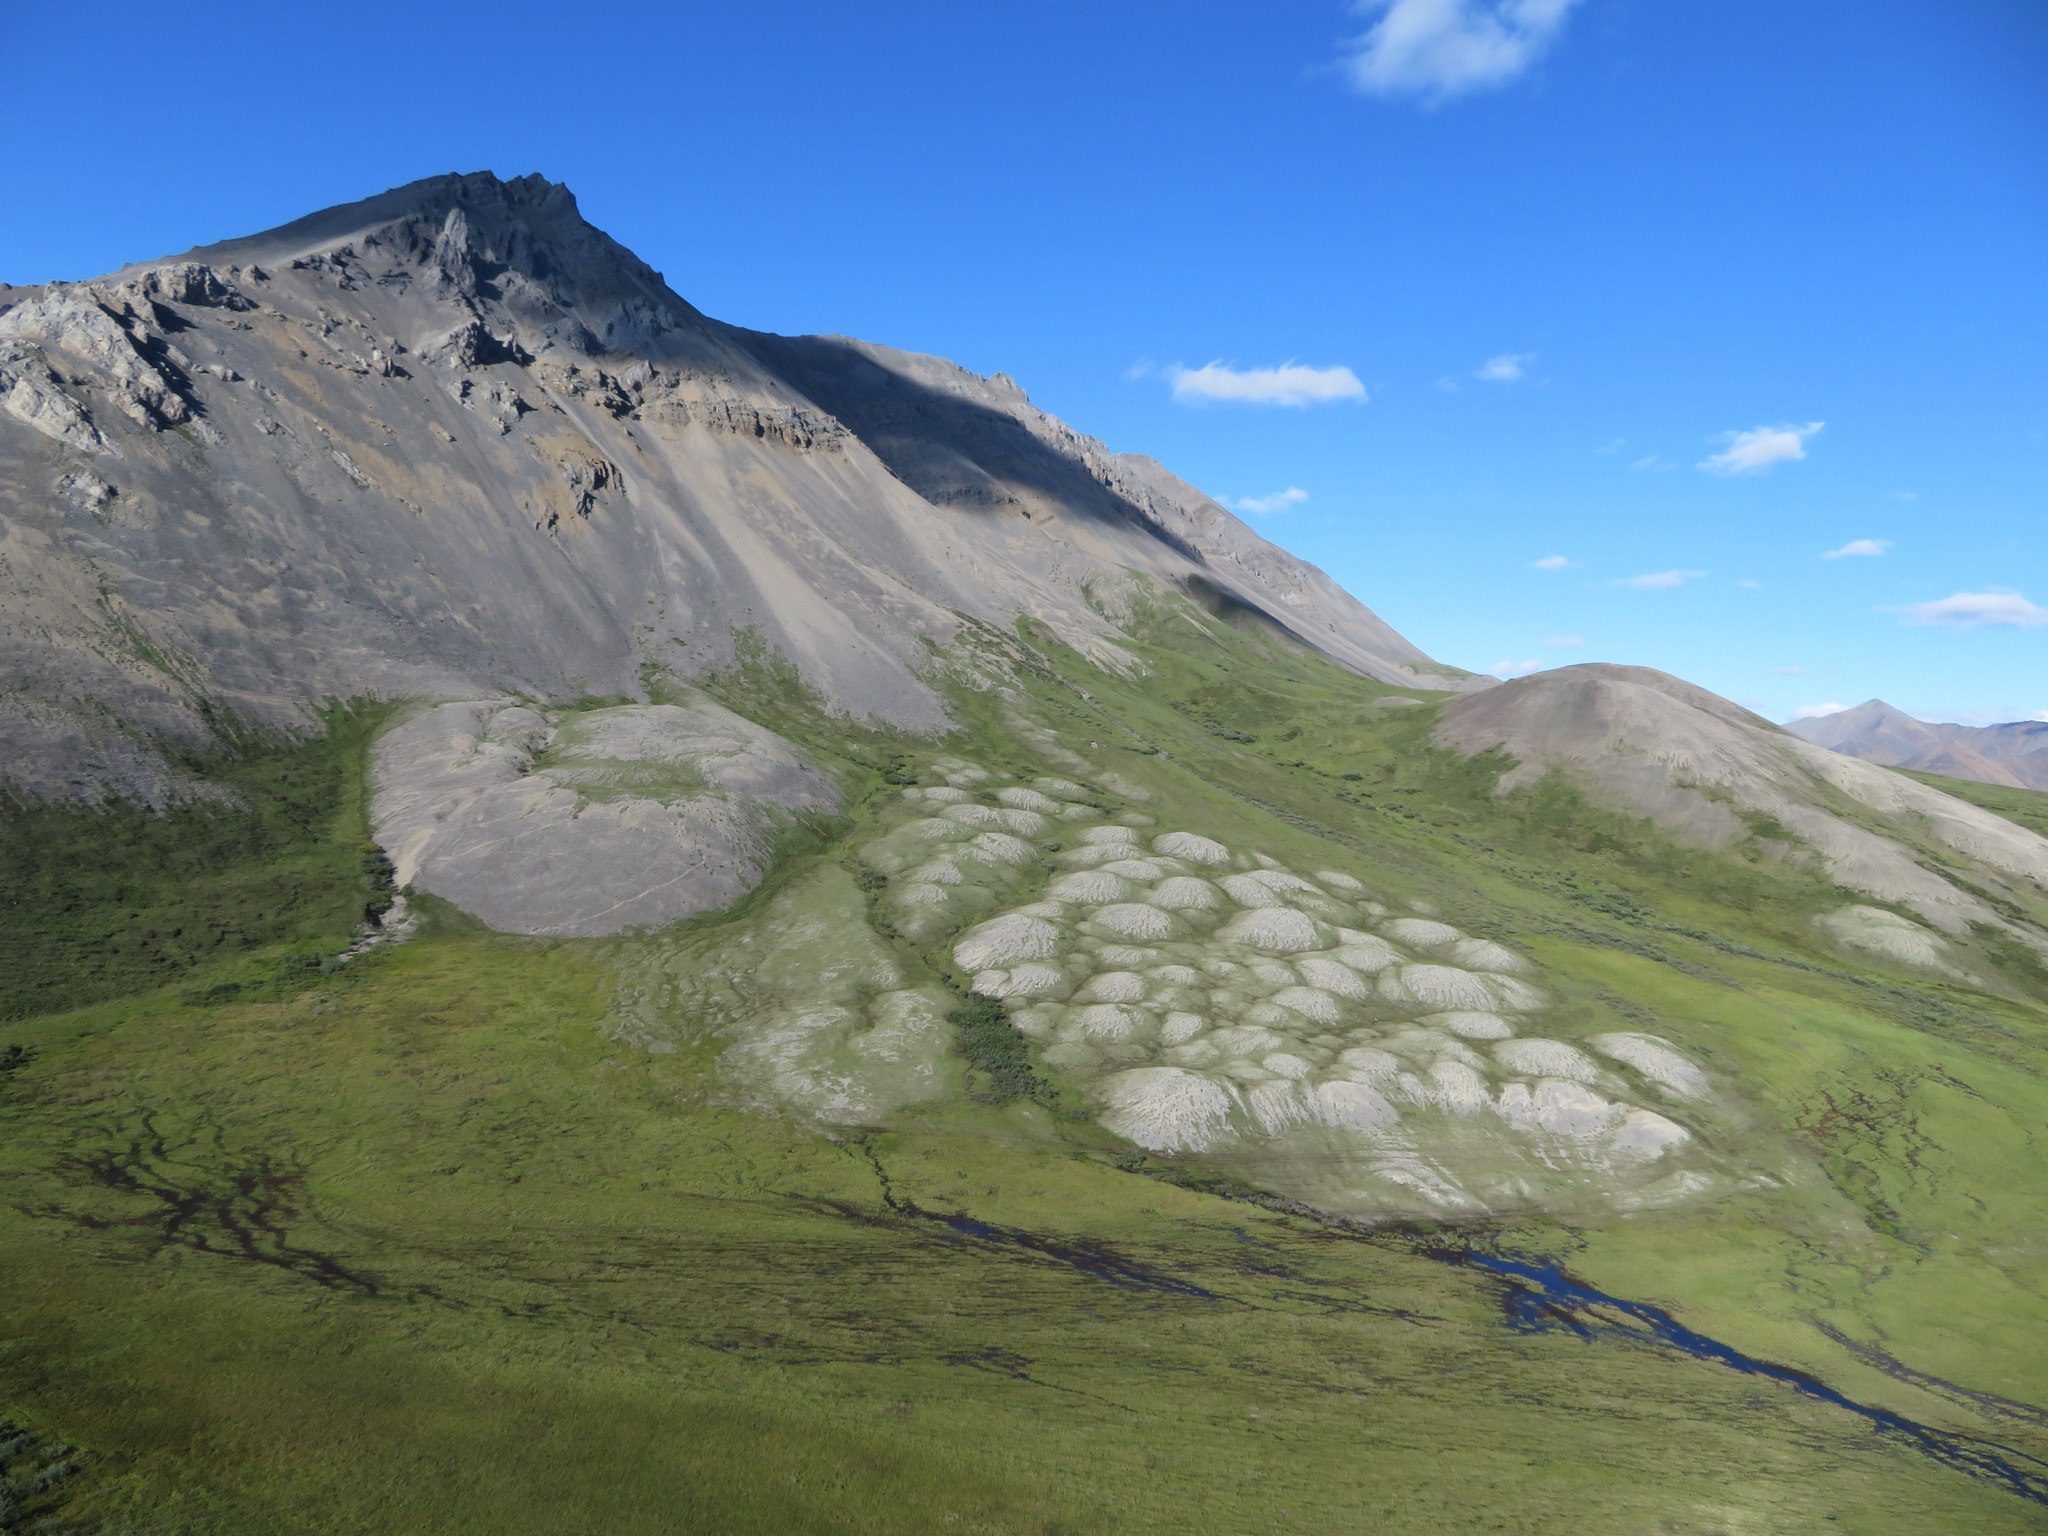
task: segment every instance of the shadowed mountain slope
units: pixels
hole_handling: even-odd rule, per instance
[[[635,691],[648,663],[689,678],[730,664],[747,634],[785,656],[834,709],[924,729],[945,717],[921,670],[968,619],[1007,628],[1029,615],[1104,665],[1130,666],[1117,624],[1140,589],[1180,589],[1249,613],[1366,676],[1405,687],[1456,689],[1476,681],[1435,664],[1315,569],[1266,543],[1214,502],[1147,459],[1121,456],[1038,411],[1007,378],[982,379],[941,360],[835,338],[780,338],[724,326],[692,309],[645,264],[583,220],[565,187],[480,174],[435,178],[254,236],[84,283],[0,289],[0,738],[10,778],[42,794],[120,792],[157,802],[176,788],[148,736],[202,738],[221,716],[286,724],[324,696],[528,694],[558,700]]]

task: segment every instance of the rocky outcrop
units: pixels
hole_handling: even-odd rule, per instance
[[[91,424],[87,408],[71,391],[96,393],[139,425],[154,431],[190,420],[192,411],[177,370],[190,367],[189,360],[129,310],[110,308],[107,296],[86,287],[16,304],[0,312],[0,383],[10,415],[69,446],[95,452],[107,445]]]
[[[0,290],[0,694],[106,713],[110,730],[202,737],[223,714],[274,725],[297,724],[320,698],[368,695],[561,700],[636,692],[649,665],[687,679],[734,663],[741,635],[781,654],[834,709],[925,730],[945,723],[924,669],[966,621],[1008,630],[1027,616],[1106,664],[1132,664],[1117,638],[1131,593],[1180,589],[1271,623],[1351,668],[1407,688],[1458,688],[1474,681],[1437,666],[1313,568],[1276,549],[1152,461],[1119,455],[1038,411],[1007,378],[981,379],[940,360],[832,338],[780,338],[718,324],[673,294],[657,272],[583,221],[569,192],[539,178],[440,177],[270,232],[80,283]],[[19,711],[6,772],[19,783],[71,783],[69,735],[37,735],[44,712]],[[93,489],[77,476],[86,459],[120,465]]]

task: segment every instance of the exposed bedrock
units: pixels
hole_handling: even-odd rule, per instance
[[[1117,454],[1037,410],[1009,379],[845,338],[783,338],[729,327],[697,313],[645,264],[584,221],[568,191],[541,178],[438,177],[276,230],[86,282],[0,289],[0,696],[104,712],[110,729],[200,737],[218,715],[295,726],[326,696],[574,698],[636,693],[649,663],[687,679],[732,665],[747,636],[785,657],[835,709],[922,730],[945,722],[922,668],[967,618],[1005,628],[1030,615],[1088,654],[1122,665],[1118,628],[1143,590],[1191,592],[1399,686],[1452,689],[1484,683],[1436,665],[1313,567],[1268,544],[1211,499],[1146,459]],[[61,736],[37,737],[34,711],[16,711],[23,754],[0,769],[39,790],[68,783]]]

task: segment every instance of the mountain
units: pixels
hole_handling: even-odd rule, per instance
[[[1117,618],[1140,591],[1179,590],[1397,686],[1456,689],[1481,681],[1435,664],[1321,573],[1261,539],[1215,502],[1146,458],[1116,454],[1037,409],[1010,379],[847,338],[764,336],[703,317],[640,261],[583,220],[565,187],[480,174],[434,178],[277,229],[85,282],[0,289],[0,490],[7,511],[0,565],[0,758],[10,779],[41,794],[126,793],[157,802],[179,790],[151,739],[201,740],[217,718],[290,725],[326,696],[526,694],[557,700],[634,691],[647,665],[691,677],[729,665],[748,638],[783,656],[836,709],[905,726],[936,727],[945,713],[921,669],[965,625],[1036,621],[1086,653],[1119,665]]]
[[[1642,668],[1577,665],[1499,685],[1434,664],[1346,594],[1148,460],[1118,455],[1036,410],[1013,384],[869,343],[742,332],[699,315],[546,181],[442,177],[258,236],[79,283],[0,291],[0,1263],[0,1528],[49,1531],[814,1532],[1292,1536],[1292,1532],[2037,1531],[2048,1494],[2048,1354],[2013,1345],[2048,1329],[2048,867],[2048,796],[1971,785],[1972,802],[1806,740],[1684,681]]]
[[[1994,785],[2041,790],[2048,789],[2048,722],[2026,721],[1980,727],[1921,721],[1874,699],[1852,709],[1792,722],[1787,728],[1807,740],[1833,751],[1878,763]]]

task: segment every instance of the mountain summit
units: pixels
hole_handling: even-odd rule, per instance
[[[922,669],[962,627],[1035,621],[1102,664],[1127,667],[1119,625],[1147,590],[1176,590],[1394,686],[1455,691],[1484,681],[1436,664],[1316,569],[1264,541],[1216,502],[1145,457],[1117,454],[1034,407],[1013,381],[867,342],[749,332],[704,317],[638,258],[585,221],[565,186],[483,173],[436,177],[259,234],[83,282],[0,289],[0,492],[10,510],[0,571],[0,745],[9,778],[40,795],[117,792],[156,803],[176,787],[151,738],[200,740],[221,716],[279,726],[325,697],[526,695],[556,700],[633,691],[648,665],[686,678],[729,665],[748,638],[784,658],[836,710],[923,729],[945,718]]]

